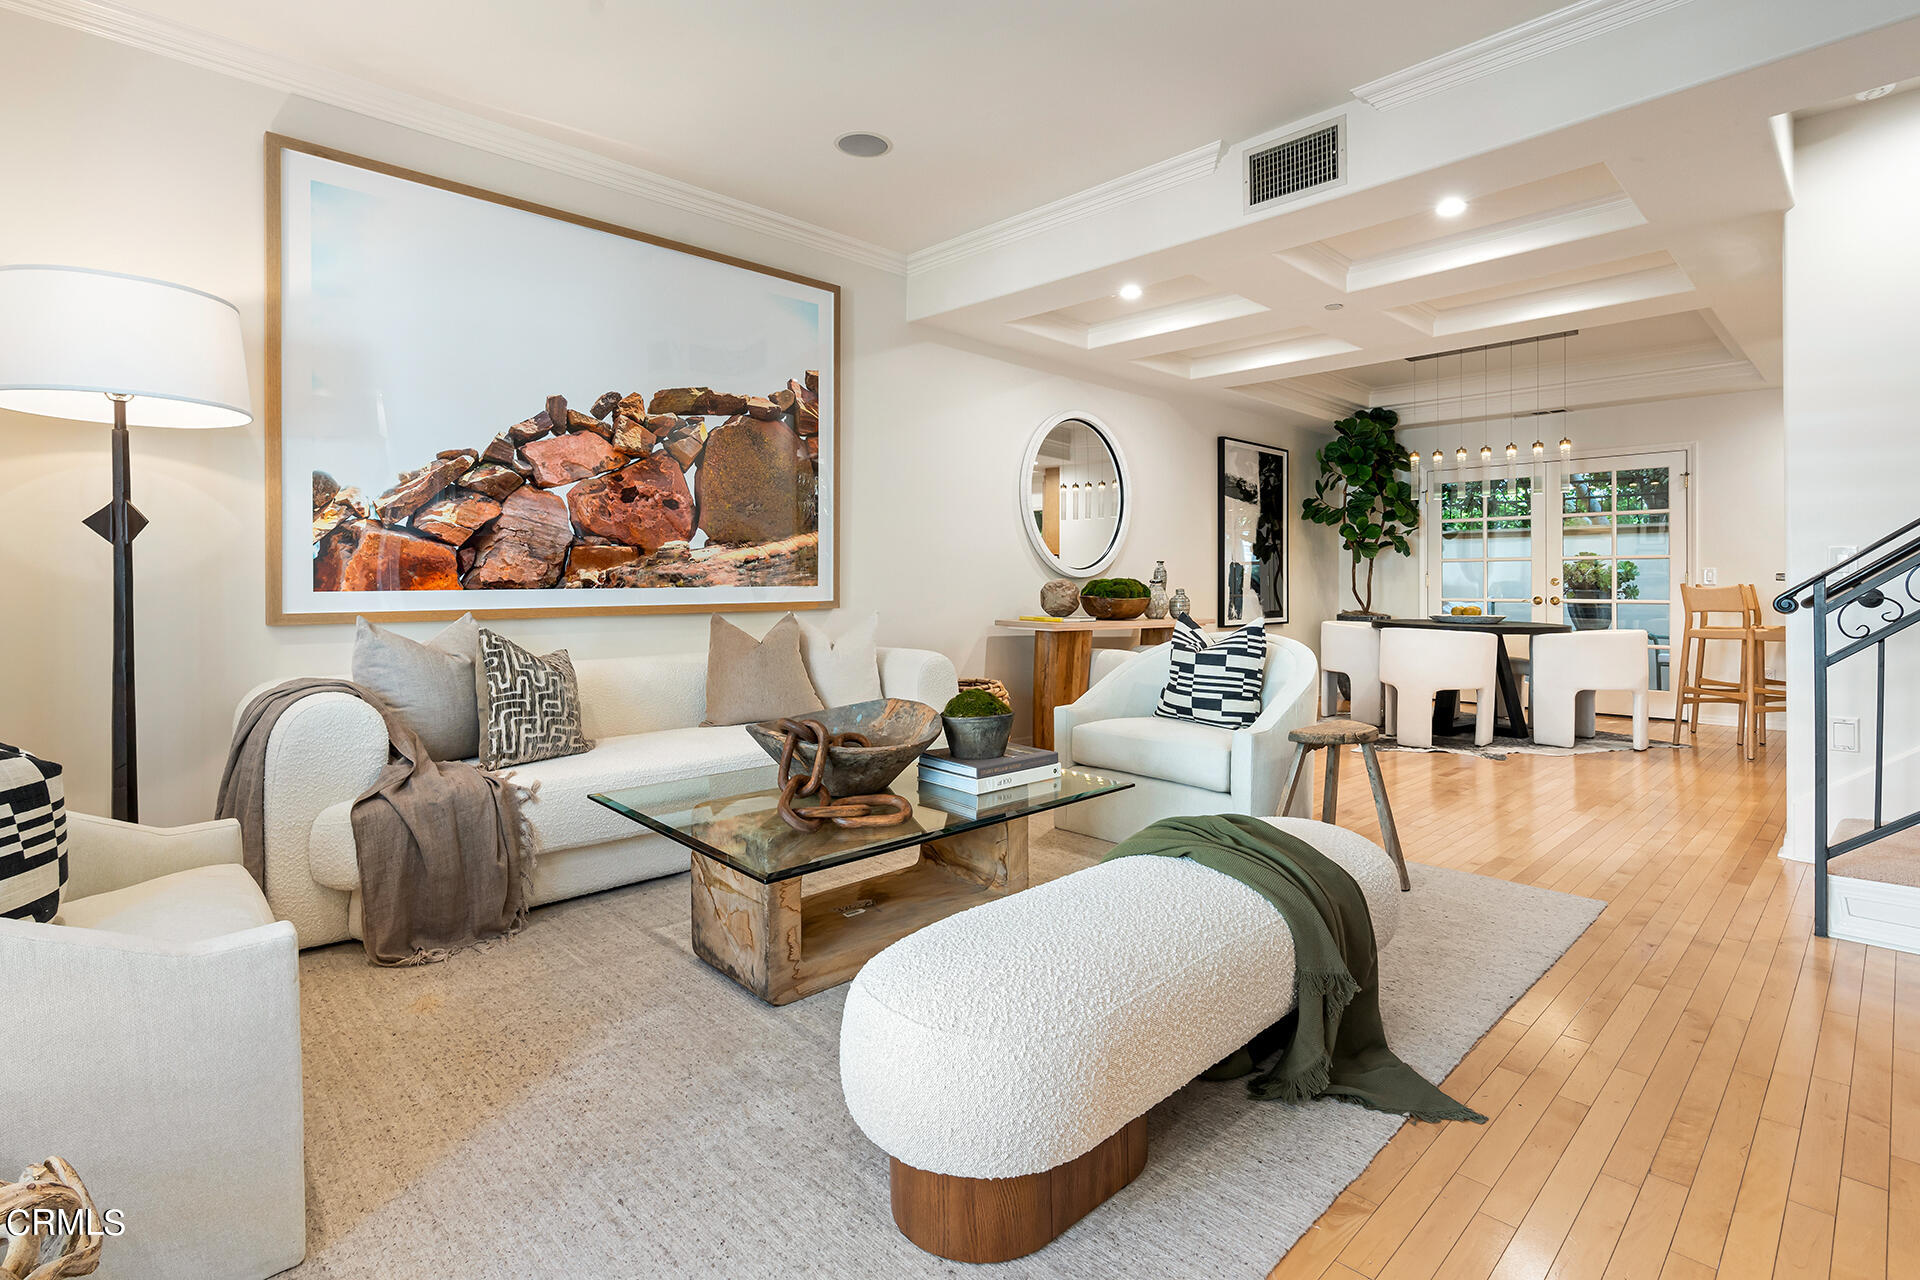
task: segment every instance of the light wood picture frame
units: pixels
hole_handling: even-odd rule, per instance
[[[839,286],[278,134],[265,135],[267,246],[267,622],[276,625],[388,620],[834,608],[838,604]]]

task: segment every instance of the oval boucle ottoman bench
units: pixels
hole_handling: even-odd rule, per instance
[[[847,995],[841,1032],[841,1076],[848,1109],[865,1135],[891,1157],[892,1209],[901,1232],[930,1253],[965,1262],[1001,1261],[1037,1250],[1133,1179],[1145,1164],[1146,1112],[1293,1008],[1294,944],[1282,917],[1255,889],[1185,858],[1131,857],[1094,866],[939,921],[886,948],[861,968]],[[1266,818],[1335,860],[1354,877],[1366,896],[1380,947],[1395,935],[1400,893],[1396,868],[1383,849],[1353,832],[1307,819]]]

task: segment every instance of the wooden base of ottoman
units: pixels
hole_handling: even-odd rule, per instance
[[[1140,1116],[1081,1157],[1040,1173],[1004,1179],[980,1179],[930,1173],[891,1159],[891,1198],[894,1221],[904,1235],[923,1250],[952,1260],[974,1263],[1000,1262],[1031,1254],[1055,1239],[1102,1202],[1130,1183],[1145,1165],[1147,1150],[1146,1117]]]

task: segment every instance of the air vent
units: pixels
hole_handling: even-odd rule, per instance
[[[1246,208],[1253,209],[1339,183],[1345,179],[1344,116],[1248,153],[1245,160],[1245,186]]]

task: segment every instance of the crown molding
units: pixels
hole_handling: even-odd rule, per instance
[[[1354,88],[1353,96],[1377,110],[1391,110],[1626,26],[1689,2],[1685,0],[1584,0]]]
[[[319,69],[194,28],[96,0],[0,0],[0,8],[467,146],[895,274],[906,273],[906,254],[636,166],[357,77]]]
[[[911,275],[933,270],[1107,211],[1169,188],[1211,175],[1217,169],[1223,145],[1217,140],[1149,166],[907,255],[907,271]]]

